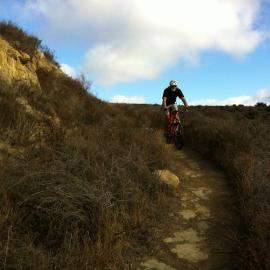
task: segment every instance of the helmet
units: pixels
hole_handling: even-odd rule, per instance
[[[177,85],[177,81],[173,80],[170,81],[170,86],[176,86],[177,88],[178,83]]]

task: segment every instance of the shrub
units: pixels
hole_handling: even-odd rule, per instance
[[[41,40],[34,36],[28,34],[18,26],[15,24],[9,21],[10,22],[1,22],[0,25],[0,35],[5,39],[15,48],[23,51],[27,53],[31,56],[33,56],[35,52],[39,48],[41,44]]]
[[[255,106],[256,107],[267,107],[267,104],[262,102],[258,102]]]
[[[39,48],[44,54],[44,55],[47,59],[53,63],[59,68],[60,68],[60,64],[56,61],[56,57],[54,52],[48,47],[46,46],[41,46],[40,44]]]
[[[57,66],[60,67],[59,63],[56,60],[56,58],[53,51],[48,48],[47,46],[43,45],[42,46],[42,41],[33,35],[30,35],[17,25],[10,21],[6,22],[0,22],[0,36],[1,36],[9,42],[13,47],[26,53],[33,57],[35,53],[38,49],[42,51],[47,59],[53,63]]]

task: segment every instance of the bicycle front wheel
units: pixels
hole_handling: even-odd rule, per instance
[[[181,150],[183,148],[184,144],[183,128],[182,124],[180,123],[178,123],[176,128],[175,141],[175,145],[178,150]]]

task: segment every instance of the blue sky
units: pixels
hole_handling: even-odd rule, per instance
[[[176,79],[189,102],[195,104],[229,104],[240,103],[251,105],[259,101],[270,103],[270,78],[269,74],[270,60],[270,0],[206,0],[202,1],[192,0],[129,0],[125,1],[115,0],[106,1],[82,0],[0,0],[0,20],[10,20],[18,24],[29,32],[36,35],[55,52],[57,59],[65,71],[76,76],[82,72],[93,82],[92,91],[99,97],[105,100],[119,102],[160,103],[163,90],[171,79]]]

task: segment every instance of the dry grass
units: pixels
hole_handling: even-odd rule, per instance
[[[153,173],[154,170],[164,168],[166,160],[162,146],[155,139],[155,130],[158,126],[158,108],[148,106],[139,108],[130,106],[108,104],[99,100],[88,92],[85,81],[72,79],[64,75],[60,76],[41,68],[37,73],[42,90],[41,92],[26,86],[15,84],[8,87],[4,81],[0,82],[0,251],[0,269],[128,269],[136,254],[140,254],[140,248],[147,245],[152,234],[153,220],[158,220],[161,211],[165,209],[164,195],[168,193],[167,187],[161,184]],[[19,49],[32,54],[41,43],[13,25],[1,23],[0,33],[15,46],[13,41],[20,40]],[[18,102],[18,98],[26,100],[32,111],[27,113],[24,106]]]
[[[260,104],[255,107],[234,106],[230,107],[193,107],[191,113],[186,115],[184,120],[185,128],[185,138],[189,146],[200,152],[203,156],[212,160],[230,175],[239,197],[241,212],[245,224],[244,233],[244,238],[239,242],[239,246],[242,257],[242,261],[243,269],[270,269],[270,258],[269,254],[270,244],[270,185],[269,181],[270,177],[270,122],[269,107]]]
[[[33,57],[36,51],[40,50],[44,53],[45,57],[59,67],[59,65],[55,58],[54,52],[44,45],[42,45],[42,41],[35,36],[31,35],[30,35],[17,25],[12,22],[8,21],[9,22],[0,22],[0,36],[1,36],[10,43],[10,45],[17,49],[26,53]]]
[[[1,206],[0,217],[0,268],[12,269],[121,269],[128,265],[128,255],[133,249],[145,244],[150,236],[151,220],[159,215],[155,205],[160,203],[160,197],[168,190],[158,182],[152,171],[165,167],[163,149],[154,139],[154,132],[133,116],[133,112],[126,106],[109,105],[88,94],[80,83],[65,76],[56,78],[52,74],[40,71],[39,76],[43,91],[40,95],[22,86],[10,89],[2,87],[0,91],[1,105],[1,140],[10,147],[23,150],[15,154],[2,153],[0,183],[0,202]],[[41,119],[25,112],[24,108],[16,103],[15,97],[24,95],[35,110],[50,116],[57,115],[62,122],[59,127],[45,117]]]
[[[147,246],[151,237],[151,227],[165,207],[164,196],[168,191],[165,186],[161,185],[153,174],[153,170],[164,168],[166,164],[166,156],[161,145],[155,139],[155,130],[161,128],[163,120],[158,106],[136,105],[115,105],[102,102],[88,92],[84,81],[74,80],[67,76],[58,76],[41,68],[37,73],[42,89],[41,93],[23,85],[6,86],[4,82],[0,83],[0,269],[128,269],[133,260],[130,256],[140,252],[140,246]],[[239,245],[241,250],[243,269],[270,269],[269,243],[270,235],[270,186],[269,182],[270,170],[269,106],[260,103],[255,109],[240,106],[226,107],[195,107],[191,113],[184,116],[185,136],[188,145],[214,161],[230,175],[239,196],[242,215],[245,222],[245,237]],[[12,23],[0,23],[0,35],[9,41],[12,46],[33,56],[36,50],[41,48],[40,40],[26,33]],[[26,112],[24,107],[16,101],[18,97],[25,98],[33,110],[33,113]],[[47,47],[43,49],[48,58],[54,61],[53,53]],[[60,119],[60,124],[56,123],[55,119]]]

